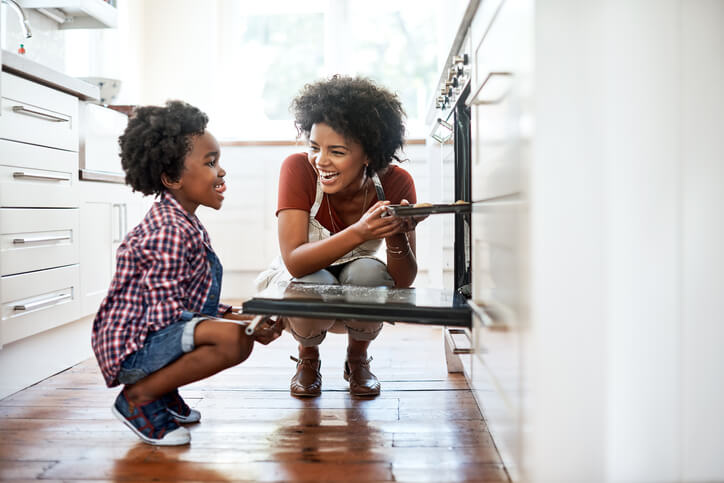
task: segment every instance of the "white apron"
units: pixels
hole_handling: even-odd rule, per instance
[[[280,254],[271,264],[269,268],[259,274],[255,281],[257,291],[261,291],[273,284],[290,281],[294,278],[287,270]],[[329,238],[331,234],[315,217],[321,205],[324,194],[320,180],[317,184],[315,200],[309,212],[308,233],[308,241],[312,242]],[[379,259],[375,255],[382,243],[380,238],[366,241],[332,263],[330,266],[340,265],[361,258],[372,258]],[[375,172],[372,177],[378,200],[384,199],[384,192],[378,176]]]

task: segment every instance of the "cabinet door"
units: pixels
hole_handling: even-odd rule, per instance
[[[145,214],[153,199],[132,193],[126,185],[90,182],[81,182],[82,198],[80,213],[81,310],[83,315],[94,314],[108,291],[115,269],[115,257],[118,247],[130,229],[137,225]]]
[[[114,238],[114,232],[118,232],[118,227],[120,216],[120,209],[111,202],[85,202],[81,205],[80,224],[80,245],[81,253],[80,257],[81,295],[81,311],[84,316],[94,313],[105,296],[109,287],[114,267],[114,243],[118,238]]]

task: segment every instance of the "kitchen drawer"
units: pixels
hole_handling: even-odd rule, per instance
[[[523,166],[529,155],[529,143],[518,136],[517,127],[518,120],[510,110],[510,103],[504,102],[500,104],[473,106],[471,112],[472,159],[471,168],[472,201],[480,201],[503,196],[520,193],[526,190],[523,172]]]
[[[78,98],[2,71],[2,95],[0,115],[0,138],[78,152]]]
[[[471,93],[466,102],[471,108],[472,200],[479,201],[526,191],[526,172],[530,148],[530,139],[532,131],[532,37],[532,7],[529,0],[506,0],[499,9],[488,30],[474,48]]]
[[[497,321],[507,324],[517,324],[517,316],[526,304],[525,298],[527,281],[524,275],[526,268],[526,206],[524,200],[512,199],[474,203],[472,209],[472,271],[473,275],[472,286],[472,297],[475,302],[485,306],[494,314]]]
[[[79,207],[77,189],[78,153],[8,141],[0,140],[0,207]]]
[[[0,280],[0,344],[6,344],[76,320],[79,316],[79,303],[78,299],[79,275],[78,265],[51,269],[17,275],[3,276]]]
[[[531,61],[532,31],[533,13],[532,0],[505,0],[500,6],[490,24],[482,36],[478,35],[473,40],[473,63],[471,81],[471,96],[475,96],[481,85],[488,80],[491,73],[509,73],[513,75],[508,79],[513,80],[530,75]],[[494,9],[498,1],[493,1],[490,10]],[[478,29],[483,30],[485,26],[483,25]],[[501,78],[495,82],[505,80]]]
[[[471,22],[469,32],[469,40],[472,46],[471,52],[475,52],[481,44],[496,16],[504,0],[486,0],[481,2]],[[475,70],[473,70],[471,78],[471,86],[479,85]]]
[[[522,457],[522,443],[523,427],[522,408],[524,394],[521,339],[520,334],[517,330],[504,330],[500,328],[491,327],[491,323],[479,306],[472,304],[473,312],[473,343],[474,353],[471,364],[472,375],[468,377],[469,384],[480,407],[494,441],[507,469],[514,474],[518,473]]]
[[[0,271],[2,276],[32,271],[75,264],[79,263],[79,209],[23,209],[5,208],[0,210]]]

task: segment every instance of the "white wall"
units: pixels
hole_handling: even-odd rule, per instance
[[[31,9],[26,9],[26,14],[30,23],[33,36],[29,39],[25,38],[21,29],[18,17],[12,9],[5,4],[0,3],[1,16],[4,24],[0,27],[0,47],[16,54],[20,43],[24,45],[26,52],[24,57],[63,72],[66,53],[65,44],[65,37],[63,32],[58,31],[56,23],[47,17]]]

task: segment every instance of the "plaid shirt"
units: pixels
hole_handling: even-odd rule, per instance
[[[173,323],[190,318],[201,311],[212,284],[212,276],[206,250],[211,250],[208,234],[196,216],[188,214],[173,196],[165,191],[148,212],[143,221],[127,235],[117,251],[116,271],[107,295],[95,317],[92,336],[92,345],[107,386],[111,387],[119,384],[116,379],[122,362],[126,357],[141,348],[149,332],[157,331]],[[229,309],[229,305],[219,304],[218,316],[222,316]]]

